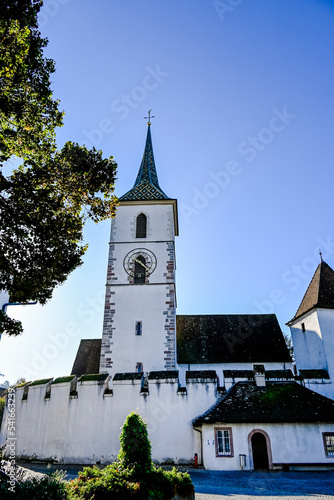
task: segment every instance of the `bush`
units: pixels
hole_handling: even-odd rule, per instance
[[[182,496],[186,496],[191,495],[194,491],[189,474],[178,472],[175,468],[171,471],[166,471],[161,468],[152,467],[152,469],[138,478],[138,473],[132,468],[122,469],[117,462],[102,469],[86,467],[79,474],[78,478],[69,482],[67,487],[68,497],[71,500],[129,500],[133,499],[140,500],[147,500],[149,497],[156,500],[171,500],[175,494]]]
[[[123,426],[120,438],[121,448],[117,462],[102,469],[89,467],[84,468],[77,479],[71,481],[67,486],[68,498],[72,500],[129,500],[133,499],[144,500],[151,498],[157,500],[171,500],[174,495],[189,496],[195,492],[189,474],[178,472],[175,468],[171,471],[166,471],[161,468],[156,468],[151,459],[151,444],[148,437],[146,424],[137,413],[131,413],[127,418]]]
[[[118,458],[120,465],[124,468],[133,468],[136,475],[136,472],[139,476],[148,472],[152,469],[151,450],[151,444],[148,438],[147,426],[138,413],[132,412],[126,419],[123,425],[120,439],[121,449]]]
[[[151,459],[151,444],[148,437],[146,424],[137,413],[131,413],[127,418],[123,426],[120,438],[121,446],[118,461],[101,469],[97,467],[85,467],[79,474],[78,478],[68,482],[64,482],[64,473],[58,472],[41,477],[15,483],[15,492],[10,491],[11,484],[8,476],[0,471],[0,500],[6,500],[133,500],[146,500],[150,498],[156,500],[171,500],[175,495],[186,496],[193,494],[194,490],[189,474],[178,472],[175,468],[171,471],[166,471],[161,468],[155,467]]]
[[[66,500],[66,484],[63,480],[65,474],[57,471],[57,472],[38,478],[34,477],[25,481],[17,481],[14,487],[7,476],[3,473],[0,476],[0,496],[1,500]]]

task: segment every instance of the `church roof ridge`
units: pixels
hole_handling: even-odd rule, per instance
[[[150,124],[148,121],[148,126],[145,147],[141,164],[133,188],[119,198],[119,201],[155,200],[169,199],[169,197],[164,193],[160,187],[154,158]]]
[[[305,314],[314,308],[321,308],[334,309],[334,271],[322,258],[315,272],[307,289],[296,313],[294,317],[290,320],[288,324]]]

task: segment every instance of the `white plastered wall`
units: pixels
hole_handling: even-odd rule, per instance
[[[243,424],[223,423],[214,424],[206,424],[202,426],[203,438],[203,460],[205,468],[211,470],[241,470],[239,454],[246,455],[246,466],[244,470],[253,470],[253,462],[252,453],[249,436],[251,432],[255,430],[262,431],[268,435],[269,439],[271,456],[274,467],[283,464],[290,464],[290,469],[293,470],[293,464],[321,464],[334,467],[334,459],[326,457],[325,453],[322,432],[334,432],[334,424],[303,424],[299,423],[255,424],[247,423]],[[216,457],[214,438],[214,427],[232,427],[233,448],[234,452],[232,457]]]

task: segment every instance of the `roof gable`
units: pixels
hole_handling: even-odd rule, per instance
[[[318,266],[308,287],[300,305],[294,317],[291,321],[293,321],[314,308],[321,308],[334,309],[334,272],[326,262],[321,261]]]
[[[99,373],[100,357],[101,351],[101,347],[102,339],[81,339],[80,343],[75,360],[73,366],[71,374],[79,376],[89,374],[95,374]]]
[[[289,362],[291,359],[279,325],[276,316],[272,314],[264,315],[177,315],[176,320],[178,363],[185,364],[248,362]]]

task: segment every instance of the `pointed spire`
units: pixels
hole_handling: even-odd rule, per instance
[[[119,198],[120,201],[153,200],[169,199],[165,193],[161,189],[159,185],[157,173],[154,159],[151,132],[151,123],[149,120],[145,147],[142,160],[136,180],[132,189],[126,193],[126,194]],[[148,119],[152,118],[149,111],[149,115]]]
[[[314,308],[319,308],[334,309],[334,270],[325,262],[324,262],[321,254],[321,260],[316,270],[308,288],[294,317],[291,321],[293,321]]]

